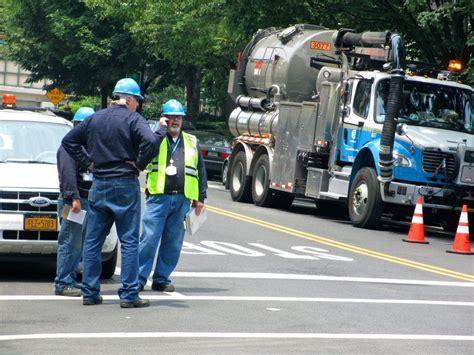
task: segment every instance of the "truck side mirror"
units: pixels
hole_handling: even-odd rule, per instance
[[[408,132],[408,126],[406,124],[402,123],[398,123],[395,130],[398,135],[403,136],[407,134]]]

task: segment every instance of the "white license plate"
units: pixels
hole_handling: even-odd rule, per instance
[[[218,157],[218,152],[209,151],[207,155],[213,157]]]

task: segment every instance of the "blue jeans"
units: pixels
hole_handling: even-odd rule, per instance
[[[94,179],[89,195],[90,208],[83,253],[83,277],[82,290],[84,299],[95,299],[99,297],[100,289],[99,279],[101,274],[101,250],[106,237],[115,220],[118,237],[121,243],[121,286],[117,292],[122,301],[135,301],[138,297],[138,252],[140,205],[140,190],[138,178],[125,178]]]
[[[153,283],[161,284],[171,283],[169,276],[175,268],[179,259],[184,238],[184,219],[186,214],[190,208],[190,200],[181,194],[174,195],[160,194],[158,195],[151,195],[147,198],[144,212],[142,233],[140,238],[139,253],[139,284],[145,285],[152,268],[159,242],[160,243],[155,270],[153,276]]]
[[[55,281],[55,290],[62,290],[67,287],[76,287],[76,270],[82,256],[83,239],[87,217],[87,215],[83,225],[60,218],[60,230],[58,236],[58,242],[57,265]],[[57,207],[59,217],[64,209],[64,201],[61,194],[58,199],[58,205]],[[87,199],[81,198],[80,200],[82,209],[88,211],[89,205]]]

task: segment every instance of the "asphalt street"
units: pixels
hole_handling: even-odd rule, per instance
[[[218,182],[210,182],[207,205],[208,219],[195,236],[187,236],[179,265],[172,277],[177,292],[165,293],[151,291],[149,285],[140,296],[151,300],[151,307],[144,309],[120,309],[117,295],[120,279],[120,263],[112,280],[102,280],[103,305],[84,307],[80,299],[53,296],[54,263],[0,263],[0,354],[110,353],[123,354],[164,353],[235,354],[239,353],[260,354],[318,353],[347,354],[472,354],[474,335],[474,256],[445,253],[452,245],[453,235],[436,228],[426,228],[427,245],[401,242],[407,233],[409,224],[387,221],[377,230],[365,230],[352,227],[343,209],[320,210],[309,200],[296,201],[288,211],[279,210],[234,202]]]

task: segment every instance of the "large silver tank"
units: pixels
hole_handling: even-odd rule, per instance
[[[244,110],[240,107],[233,110],[228,120],[230,132],[236,137],[243,135],[266,138],[274,135],[277,131],[277,127],[279,110],[265,111],[258,111]]]
[[[251,50],[245,70],[245,84],[249,97],[261,97],[266,95],[266,91],[274,84],[278,85],[281,91],[282,99],[297,102],[311,99],[315,94],[315,86],[318,70],[310,66],[311,57],[318,55],[325,55],[329,58],[338,59],[334,49],[333,36],[337,31],[314,25],[295,25],[284,30],[275,32],[257,42],[253,49]]]

